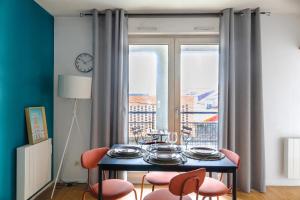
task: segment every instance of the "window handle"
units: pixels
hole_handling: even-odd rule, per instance
[[[177,117],[178,115],[178,118],[180,114],[180,110],[177,106],[175,109],[175,113]]]

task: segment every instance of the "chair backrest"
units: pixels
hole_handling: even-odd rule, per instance
[[[236,167],[239,168],[240,164],[240,156],[236,153],[227,149],[221,149],[220,152],[221,152],[229,159],[238,166]]]
[[[89,150],[85,152],[81,155],[81,164],[83,168],[89,169],[96,168],[98,163],[105,155],[109,149],[110,148],[105,147],[101,147],[103,148],[97,148],[90,150]]]
[[[183,125],[182,128],[181,133],[184,134],[190,135],[191,134],[193,129],[187,126]]]
[[[199,169],[188,172],[182,173],[172,178],[170,182],[169,187],[170,192],[174,194],[174,195],[181,196],[189,194],[193,192],[197,193],[198,194],[199,187],[201,186],[204,180],[206,171],[204,168]]]

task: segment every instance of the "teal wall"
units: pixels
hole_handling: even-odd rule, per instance
[[[28,143],[26,129],[24,108],[30,106],[46,106],[48,130],[51,138],[53,134],[53,49],[54,38],[53,25],[54,21],[53,17],[32,0],[0,0],[0,200],[14,200],[16,196],[16,147],[24,145]]]

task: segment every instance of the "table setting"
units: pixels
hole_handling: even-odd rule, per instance
[[[145,152],[145,150],[137,146],[129,145],[123,145],[118,147],[110,149],[106,154],[112,158],[123,159],[130,159],[142,157]]]
[[[194,170],[201,168],[205,168],[207,172],[230,173],[233,175],[233,199],[236,200],[236,175],[237,165],[234,163],[222,153],[218,150],[199,145],[192,145],[191,130],[187,128],[179,134],[171,131],[159,131],[164,134],[164,141],[159,141],[155,139],[158,137],[153,137],[154,134],[146,134],[151,132],[150,131],[146,131],[144,136],[140,128],[135,130],[136,133],[135,144],[114,144],[104,157],[98,164],[99,195],[98,199],[102,200],[102,193],[101,189],[102,187],[101,180],[103,180],[103,171],[107,170],[128,171],[155,171],[178,172],[184,172]],[[177,143],[180,138],[182,146]],[[151,133],[158,133],[158,131],[152,130]]]
[[[179,136],[176,132],[162,131],[152,131],[147,133],[147,135],[156,136],[157,134],[161,136],[162,135],[167,137],[164,143],[157,143],[154,136],[154,142],[149,144],[144,142],[144,138],[142,136],[136,139],[136,145],[120,145],[109,150],[107,153],[108,156],[115,159],[130,159],[143,158],[144,161],[150,164],[157,165],[181,165],[187,162],[187,159],[200,160],[206,161],[221,160],[226,156],[217,150],[211,148],[198,146],[188,146],[188,142],[190,141],[190,136],[189,129],[186,129],[181,135],[185,145],[177,145],[177,143]]]

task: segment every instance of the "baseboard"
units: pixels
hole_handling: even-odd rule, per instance
[[[42,193],[52,185],[53,185],[54,181],[51,181],[47,184],[41,189],[31,197],[27,200],[34,200],[35,199]]]
[[[268,186],[300,186],[300,180],[290,179],[285,179],[281,180],[277,180],[267,181],[266,184]]]
[[[71,179],[65,178],[60,180],[62,181],[60,182],[66,183],[73,182],[81,184],[82,183],[87,183],[87,178],[85,179]]]

